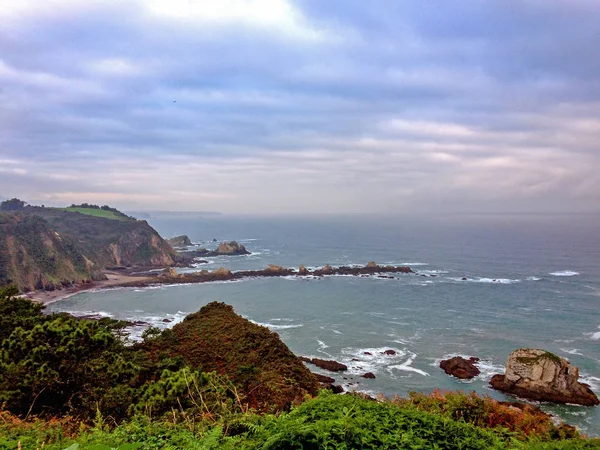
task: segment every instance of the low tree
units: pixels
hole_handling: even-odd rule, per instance
[[[27,204],[27,203],[19,199],[16,198],[12,198],[14,199],[7,200],[0,203],[0,211],[18,211],[23,209]]]

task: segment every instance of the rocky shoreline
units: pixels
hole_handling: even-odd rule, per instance
[[[127,282],[120,285],[122,287],[146,287],[152,285],[164,284],[201,283],[219,281],[232,281],[250,278],[279,277],[295,276],[302,277],[317,277],[341,275],[350,276],[370,276],[382,274],[400,273],[405,274],[415,273],[407,266],[381,266],[369,261],[368,265],[356,267],[345,266],[333,267],[329,265],[313,270],[300,266],[297,270],[270,264],[267,268],[260,270],[242,270],[233,272],[223,267],[212,271],[202,270],[197,272],[180,274],[173,268],[166,269],[154,277]]]
[[[174,268],[168,268],[161,271],[155,266],[116,269],[105,272],[107,280],[87,282],[63,289],[48,291],[34,291],[26,294],[26,297],[34,301],[46,304],[55,302],[81,292],[101,289],[126,287],[133,288],[140,288],[158,285],[187,284],[193,284],[220,281],[234,281],[251,278],[280,277],[294,276],[301,277],[319,277],[340,275],[351,276],[379,276],[383,278],[390,278],[392,273],[410,274],[414,273],[409,266],[381,266],[372,261],[364,266],[345,266],[333,267],[328,265],[312,270],[302,266],[297,269],[293,269],[271,264],[264,269],[258,270],[242,270],[233,272],[223,267],[211,271],[203,270],[196,272],[179,274]]]

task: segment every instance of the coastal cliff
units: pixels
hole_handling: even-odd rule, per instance
[[[57,232],[43,218],[33,215],[13,214],[1,213],[0,218],[0,285],[14,284],[24,291],[46,289],[50,290],[75,283],[83,283],[93,280],[103,279],[104,276],[96,263],[85,257],[78,249],[74,240]]]
[[[86,208],[48,208],[27,206],[16,211],[0,212],[0,285],[14,284],[23,292],[42,289],[50,290],[104,279],[103,270],[118,267],[147,266],[172,266],[182,259],[164,239],[145,221],[140,221],[110,211],[102,216],[85,213]]]

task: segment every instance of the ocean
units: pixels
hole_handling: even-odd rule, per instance
[[[122,319],[144,321],[165,329],[212,301],[231,303],[239,314],[278,333],[296,355],[334,359],[349,365],[349,371],[333,377],[347,389],[388,396],[406,396],[409,391],[456,390],[473,391],[499,399],[510,398],[487,387],[490,376],[503,372],[508,353],[520,347],[543,348],[567,359],[580,369],[581,378],[600,396],[600,248],[598,216],[558,216],[492,215],[482,216],[380,217],[356,215],[328,217],[245,217],[225,216],[148,220],[164,238],[187,233],[193,242],[210,248],[217,245],[211,241],[236,240],[245,245],[252,255],[212,258],[198,268],[261,269],[272,263],[288,267],[363,264],[373,260],[379,264],[410,265],[417,274],[398,274],[392,278],[331,276],[318,279],[287,277],[198,284],[83,292],[48,306],[51,311],[67,311],[77,314],[97,314]],[[600,408],[544,404],[540,407],[593,436],[600,436]],[[440,359],[455,355],[480,357],[481,375],[470,381],[461,381],[445,374],[438,366]],[[376,379],[364,379],[360,375],[373,371]],[[132,330],[132,338],[140,335],[142,327]],[[388,349],[396,350],[395,356],[381,354]]]

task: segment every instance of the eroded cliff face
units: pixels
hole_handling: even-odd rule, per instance
[[[29,207],[18,213],[2,213],[0,221],[0,285],[15,284],[23,291],[42,289],[53,289],[105,278],[102,271],[110,267],[155,266],[172,266],[182,259],[173,249],[147,222],[134,220],[114,220],[47,208]]]
[[[49,290],[105,278],[98,266],[79,252],[71,238],[61,235],[50,227],[45,220],[37,216],[10,214],[0,214],[0,285],[14,284],[24,291],[44,289]]]

